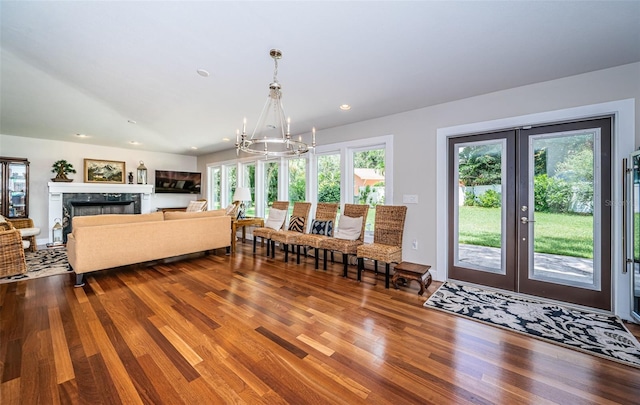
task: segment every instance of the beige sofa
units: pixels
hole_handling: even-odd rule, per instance
[[[84,286],[84,273],[160,259],[220,248],[229,248],[231,244],[231,218],[225,214],[224,210],[197,212],[159,212],[147,214],[131,215],[121,214],[73,217],[72,232],[68,234],[67,249],[69,263],[76,275],[76,286]]]

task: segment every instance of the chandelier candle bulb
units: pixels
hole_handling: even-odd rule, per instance
[[[242,133],[245,134],[246,134],[246,123],[247,121],[245,116],[243,119],[243,128]]]
[[[312,129],[312,146],[315,147],[316,143],[316,130],[314,126]]]
[[[289,118],[291,117],[287,118],[287,136],[290,136],[290,125],[291,119]]]

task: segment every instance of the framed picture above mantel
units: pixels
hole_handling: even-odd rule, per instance
[[[84,183],[100,183],[121,184],[125,184],[126,163],[123,161],[116,161],[97,159],[90,159],[84,158]]]

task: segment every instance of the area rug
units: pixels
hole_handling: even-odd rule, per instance
[[[640,345],[618,317],[581,310],[523,298],[469,286],[460,285],[450,282],[446,282],[425,302],[424,307],[440,310],[506,329],[628,365],[640,368]]]
[[[26,274],[0,278],[0,283],[4,283],[22,280],[32,279],[66,273],[70,271],[67,256],[66,248],[57,248],[55,249],[41,249],[34,252],[25,252],[27,270]]]

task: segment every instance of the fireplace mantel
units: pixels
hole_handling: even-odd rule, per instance
[[[138,193],[150,195],[153,190],[153,185],[127,184],[114,184],[110,183],[106,184],[100,183],[84,183],[62,182],[48,182],[49,194],[54,193]]]
[[[48,229],[51,229],[55,223],[55,218],[63,218],[63,194],[76,193],[116,194],[121,193],[141,194],[140,204],[141,213],[149,213],[151,208],[151,194],[153,191],[153,185],[125,184],[117,184],[58,182],[48,182],[49,194],[49,213],[48,217],[49,225]],[[52,235],[49,235],[50,240]]]

